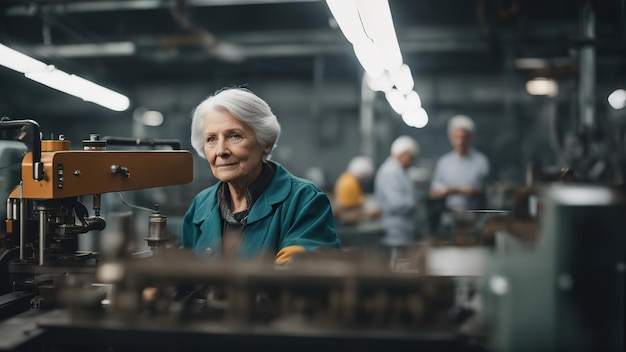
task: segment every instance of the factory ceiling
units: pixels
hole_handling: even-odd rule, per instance
[[[323,63],[325,77],[357,79],[360,69],[349,44],[334,23],[324,0],[193,0],[61,1],[45,0],[19,1],[3,0],[0,4],[0,42],[62,69],[126,91],[140,84],[198,81],[217,75],[238,77],[312,79],[317,64]],[[577,71],[576,53],[582,45],[594,45],[599,77],[626,74],[626,40],[624,0],[598,0],[389,0],[398,38],[405,62],[411,65],[414,75],[438,74],[500,74],[508,70],[541,75],[571,75]],[[21,83],[23,76],[0,66],[0,86],[5,93],[4,105],[16,95],[15,86],[26,89],[35,83]],[[592,14],[594,40],[585,39],[583,17]],[[523,60],[536,58],[543,61]]]

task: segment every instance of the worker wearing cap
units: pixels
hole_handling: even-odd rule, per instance
[[[348,223],[355,223],[364,220],[372,219],[378,216],[380,211],[376,206],[372,207],[366,207],[366,196],[362,186],[373,178],[374,174],[374,163],[372,159],[366,156],[355,156],[350,161],[345,172],[340,175],[335,184],[334,188],[334,192],[335,207],[334,211],[335,215],[341,222]]]
[[[445,207],[451,210],[462,210],[477,209],[483,206],[485,180],[490,170],[490,165],[488,159],[484,154],[472,147],[472,140],[475,130],[475,125],[472,119],[463,115],[457,115],[450,119],[448,126],[448,134],[453,150],[443,155],[437,162],[431,184],[429,194],[432,199],[445,199]]]

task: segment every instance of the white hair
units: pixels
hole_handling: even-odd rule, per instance
[[[410,152],[416,155],[419,153],[419,146],[416,140],[409,136],[405,135],[399,137],[395,139],[391,146],[391,155],[396,156],[402,154],[406,152]]]
[[[351,174],[359,178],[366,178],[371,177],[374,173],[374,164],[373,160],[369,157],[365,156],[356,156],[348,163],[347,171]]]
[[[475,131],[475,125],[473,120],[467,116],[463,115],[456,115],[451,118],[448,123],[448,134],[454,129],[464,129],[472,133]]]
[[[204,127],[205,117],[207,113],[213,110],[227,111],[236,119],[248,125],[254,132],[259,143],[264,147],[271,146],[270,151],[263,156],[268,160],[275,147],[281,131],[280,125],[276,117],[267,103],[249,90],[244,88],[227,88],[218,91],[213,95],[201,102],[193,111],[191,129],[191,144],[201,158],[205,158],[204,149]]]

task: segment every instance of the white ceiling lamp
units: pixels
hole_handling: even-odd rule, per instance
[[[396,34],[390,8],[387,0],[355,0],[365,33],[372,41],[383,58],[383,65],[386,70],[391,71],[402,65],[403,61]]]
[[[383,61],[380,56],[375,47],[372,43],[364,43],[356,44],[353,46],[355,54],[357,58],[361,64],[366,73],[372,77],[377,78],[381,76],[385,71],[383,65]]]
[[[416,91],[411,91],[410,93],[405,96],[407,103],[407,108],[410,109],[417,109],[422,107],[421,104],[421,100],[419,96]]]
[[[163,114],[160,112],[155,110],[151,110],[145,107],[140,107],[134,110],[133,119],[138,122],[144,125],[149,126],[156,127],[162,125],[164,118]]]
[[[354,0],[327,0],[327,4],[346,39],[353,45],[353,49],[357,58],[367,73],[371,76],[375,78],[379,77],[384,70],[381,57],[374,43],[367,33],[358,8]]]
[[[78,97],[86,101],[92,102],[115,111],[125,111],[130,105],[130,101],[126,96],[75,75],[64,72],[51,65],[46,64],[8,47],[4,45],[0,44],[0,64],[11,69],[24,74],[28,78],[37,82],[71,95]]]
[[[394,70],[389,71],[390,76],[395,85],[398,90],[404,94],[409,94],[413,90],[414,86],[414,82],[411,71],[408,65],[403,63]]]
[[[402,118],[405,123],[409,126],[417,128],[421,128],[425,127],[428,123],[429,119],[427,113],[422,107],[415,109],[408,109],[402,113]]]
[[[372,91],[378,91],[385,92],[393,88],[394,84],[389,75],[387,71],[386,71],[378,77],[376,78],[371,77],[366,71],[365,75],[366,83]]]
[[[623,109],[626,105],[626,90],[622,89],[618,89],[614,91],[608,96],[608,102],[611,107],[616,110]]]
[[[389,5],[387,0],[326,0],[327,5],[345,37],[353,45],[355,53],[367,73],[376,78],[385,70],[394,70],[402,64],[403,60],[397,39]]]
[[[526,88],[527,92],[531,95],[546,96],[556,96],[558,92],[558,83],[554,79],[543,77],[538,77],[530,80],[526,82]]]
[[[364,31],[363,25],[360,18],[356,3],[352,0],[325,0],[342,32],[348,41],[353,44],[364,42],[369,40]]]
[[[390,106],[400,115],[410,106],[413,111],[421,108],[421,102],[418,95],[413,91],[414,83],[410,67],[404,63],[396,35],[388,0],[326,0],[328,7],[347,40],[352,43],[355,53],[365,72],[365,80],[371,90],[384,92]],[[426,121],[416,124],[427,123],[427,114]]]
[[[358,8],[353,0],[327,0],[326,2],[344,36],[352,45],[354,53],[366,72],[372,77],[377,78],[383,73],[384,69],[381,58],[371,38],[367,36]]]
[[[19,52],[12,49],[4,45],[0,44],[0,64],[13,70],[17,71],[21,73],[26,73],[30,71],[39,70],[44,69],[47,65],[44,63]]]
[[[401,114],[405,111],[407,104],[406,98],[401,92],[394,88],[385,92],[385,96],[389,104],[396,113]]]
[[[84,57],[120,56],[125,56],[134,55],[136,52],[136,45],[132,42],[107,42],[109,43],[85,44],[59,45],[44,45],[30,48],[29,52],[34,54],[39,57],[65,57],[69,58]]]

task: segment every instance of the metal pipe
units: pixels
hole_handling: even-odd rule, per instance
[[[8,220],[13,219],[14,215],[13,211],[12,202],[11,198],[7,198],[6,203],[6,219]]]
[[[26,142],[21,139],[18,139],[25,143],[30,147],[32,154],[33,175],[33,179],[39,181],[43,179],[43,171],[44,173],[43,163],[41,163],[41,146],[40,129],[39,125],[36,121],[28,119],[26,120],[11,120],[3,116],[0,120],[0,129],[21,129],[23,132],[25,128],[30,131],[30,136],[26,135],[26,136],[30,137],[30,141]]]
[[[46,215],[46,211],[42,210],[40,211],[39,212],[39,264],[40,266],[44,264],[45,260],[44,261],[45,247],[45,231],[47,227]]]
[[[582,38],[581,38],[579,63],[580,67],[579,74],[579,104],[581,123],[586,128],[594,127],[595,121],[595,41],[595,14],[592,7],[591,1],[586,1],[582,7],[581,14]]]
[[[182,148],[182,144],[180,140],[174,139],[164,139],[142,138],[116,137],[110,136],[106,136],[102,139],[109,145],[139,146],[150,146],[152,147],[160,145],[169,146],[174,150],[179,150]]]
[[[93,207],[95,214],[96,218],[100,216],[101,204],[101,194],[94,194],[93,197]]]
[[[22,182],[20,181],[20,196],[19,203],[20,201],[19,220],[19,227],[20,225],[19,234],[20,241],[19,246],[19,256],[20,260],[25,260],[25,253],[26,229],[27,225],[26,218],[26,212],[27,212],[26,208],[27,200],[22,197]]]

